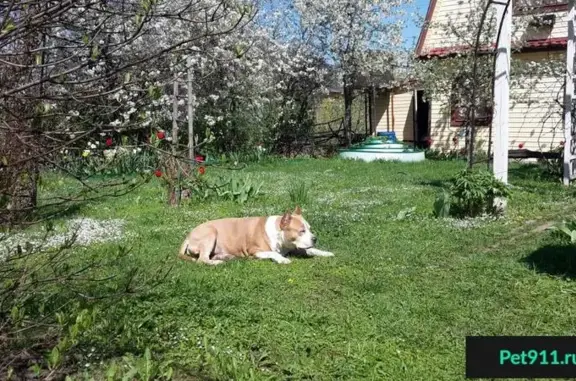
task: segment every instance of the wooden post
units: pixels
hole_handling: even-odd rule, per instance
[[[178,74],[175,70],[174,76],[173,93],[173,99],[172,122],[172,153],[177,156],[179,139],[178,134],[179,130],[178,123],[177,118],[178,120],[178,97],[179,89]]]
[[[368,97],[367,98],[368,104],[367,102],[367,107],[369,124],[369,128],[367,132],[367,136],[372,136],[373,132],[373,94],[370,86],[367,90]]]
[[[189,159],[194,161],[194,144],[195,146],[194,137],[193,120],[194,116],[193,101],[193,93],[192,88],[193,80],[193,76],[192,57],[188,56],[187,62],[188,70],[187,68],[188,77],[187,75],[188,101],[188,135],[189,141],[188,145],[189,151]]]
[[[175,68],[174,76],[173,91],[173,99],[172,122],[172,153],[174,156],[178,156],[179,144],[179,138],[178,134],[179,130],[178,121],[178,98],[179,88],[178,73]],[[175,206],[180,205],[182,191],[181,187],[180,178],[180,170],[178,169],[176,174],[176,185],[174,186],[170,185],[169,188],[170,197],[169,201],[170,205]]]
[[[494,109],[493,120],[495,133],[494,144],[494,158],[493,171],[496,178],[506,184],[508,183],[508,157],[509,135],[509,92],[510,70],[511,46],[512,4],[511,0],[507,7],[505,3],[493,3],[497,10],[497,17],[498,23],[502,23],[500,29],[500,37],[496,45],[497,46],[494,85]],[[500,199],[495,201],[497,207],[503,211],[506,207],[506,199]]]
[[[414,89],[413,92],[413,144],[413,148],[416,149],[416,145],[417,125],[418,120],[417,116],[418,108],[418,93],[417,89]]]
[[[370,134],[372,135],[376,135],[376,131],[377,127],[375,120],[375,112],[376,92],[375,87],[373,84],[371,87],[370,108]]]
[[[576,7],[576,0],[569,0],[568,34],[566,56],[566,68],[564,106],[564,148],[563,171],[563,184],[568,186],[575,177],[576,155],[573,154],[576,150],[575,142],[576,138],[576,130],[572,120],[572,114],[574,91],[574,61],[576,50],[576,33],[575,29]]]
[[[365,133],[367,137],[369,134],[368,130],[369,131],[368,127],[369,123],[369,112],[368,108],[369,98],[369,94],[367,90],[366,89],[364,93],[365,113]]]

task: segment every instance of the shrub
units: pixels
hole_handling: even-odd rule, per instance
[[[263,182],[257,182],[252,180],[249,176],[241,177],[234,176],[230,177],[221,176],[211,179],[202,174],[187,177],[182,180],[180,185],[181,189],[185,190],[189,198],[198,200],[217,199],[223,199],[242,204],[257,197],[262,194],[261,189]]]
[[[562,223],[552,227],[550,229],[555,235],[568,242],[573,245],[576,245],[576,220],[572,220],[567,222],[565,221]]]
[[[508,197],[510,193],[508,186],[495,178],[492,173],[484,170],[475,171],[469,170],[464,170],[451,180],[451,184],[448,190],[441,193],[436,198],[434,206],[434,213],[436,217],[444,217],[451,215],[458,217],[475,217],[484,214],[494,215],[499,212],[494,204],[495,199]]]
[[[557,158],[545,159],[541,159],[540,162],[543,168],[542,169],[543,175],[546,177],[557,178],[562,178],[563,174],[563,160],[564,144],[560,144],[560,145],[550,151],[551,152],[558,153],[561,155]]]
[[[38,237],[10,233],[0,234],[0,271],[3,275],[0,284],[0,335],[4,338],[0,351],[0,379],[24,379],[24,374],[41,379],[63,379],[65,375],[77,369],[79,363],[89,361],[91,345],[97,337],[107,345],[98,351],[101,356],[116,355],[117,347],[112,343],[117,333],[103,326],[102,314],[112,306],[125,298],[145,295],[165,279],[169,271],[159,267],[145,272],[135,263],[128,248],[120,247],[112,252],[91,252],[86,255],[78,255],[80,249],[74,245],[79,235],[78,229],[63,236],[55,233],[53,225],[48,223]],[[115,325],[122,325],[124,321],[116,320]],[[131,321],[131,317],[123,317],[127,321]]]

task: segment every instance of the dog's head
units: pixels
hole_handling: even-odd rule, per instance
[[[311,232],[309,223],[303,218],[301,209],[298,205],[294,211],[295,212],[286,211],[280,221],[280,226],[283,236],[283,246],[290,249],[308,249],[313,247],[317,240],[316,236]]]

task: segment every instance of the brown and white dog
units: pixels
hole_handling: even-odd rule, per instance
[[[190,261],[197,261],[207,264],[216,265],[235,258],[246,258],[269,259],[281,264],[287,264],[291,262],[285,255],[294,251],[304,252],[310,256],[330,257],[335,254],[314,248],[317,238],[311,231],[308,223],[303,217],[299,206],[292,214],[288,211],[281,216],[234,218],[227,218],[209,221],[202,224],[193,229],[187,236],[182,245],[179,254],[179,258]]]

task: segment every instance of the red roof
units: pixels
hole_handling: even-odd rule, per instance
[[[563,37],[564,38],[554,38],[531,40],[526,41],[523,45],[517,46],[513,48],[523,51],[546,50],[566,48],[567,42],[567,38]],[[450,56],[461,53],[472,52],[474,48],[464,45],[459,45],[457,46],[434,48],[430,49],[424,53],[418,52],[418,57],[420,58],[443,57]],[[478,51],[483,54],[490,53],[494,50],[496,44],[490,44],[492,45],[480,47]]]

